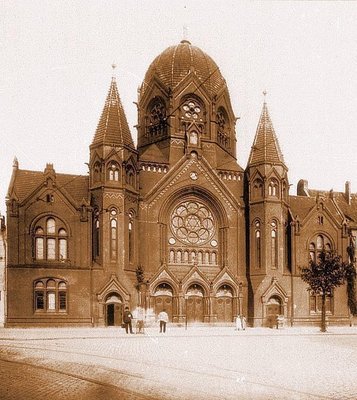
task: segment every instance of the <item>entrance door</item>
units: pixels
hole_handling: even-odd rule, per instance
[[[106,305],[106,325],[109,326],[120,326],[122,323],[122,304],[120,303],[110,303]]]
[[[216,309],[217,315],[217,321],[220,322],[232,322],[233,320],[233,305],[232,298],[230,297],[219,297],[216,301],[216,305],[217,305]]]
[[[120,295],[116,293],[111,293],[107,296],[106,300],[105,309],[106,314],[105,316],[106,320],[105,321],[107,326],[120,326],[122,323],[122,306],[123,304],[122,299]]]
[[[186,301],[186,317],[188,322],[203,322],[204,320],[204,306],[203,297],[197,296],[189,296]]]
[[[155,299],[155,314],[158,315],[161,311],[165,310],[169,317],[169,321],[173,321],[172,320],[173,300],[171,296],[156,296]]]
[[[276,326],[277,322],[277,318],[282,312],[281,301],[278,297],[274,296],[269,299],[269,300],[266,306],[266,314],[267,318],[266,322],[267,326],[272,328]]]
[[[114,326],[114,304],[107,304],[107,326]]]

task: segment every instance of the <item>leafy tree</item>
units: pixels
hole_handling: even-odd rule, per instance
[[[317,261],[311,260],[310,259],[309,266],[301,269],[301,279],[309,285],[308,290],[312,290],[313,293],[321,295],[322,300],[321,319],[321,332],[326,332],[326,296],[332,295],[333,289],[341,285],[345,282],[349,264],[342,261],[341,257],[333,253],[322,251],[319,256]]]

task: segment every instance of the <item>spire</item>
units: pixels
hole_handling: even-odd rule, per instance
[[[254,141],[251,151],[248,163],[249,166],[253,165],[262,164],[281,164],[285,165],[284,160],[268,111],[267,105],[265,99],[266,93],[264,90],[264,100],[262,112],[260,118],[257,129]]]
[[[92,144],[103,143],[113,145],[122,145],[134,148],[134,144],[132,138],[128,125],[124,110],[120,99],[114,74],[115,64],[112,65],[113,71],[113,76],[102,114],[98,124]]]

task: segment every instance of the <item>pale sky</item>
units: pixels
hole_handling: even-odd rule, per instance
[[[137,91],[152,60],[169,46],[179,43],[183,36],[183,25],[188,26],[188,39],[215,60],[227,82],[234,111],[239,120],[237,124],[237,156],[239,164],[245,168],[262,108],[263,98],[262,92],[266,89],[268,109],[289,171],[291,187],[290,194],[296,194],[296,185],[299,179],[308,179],[310,188],[343,191],[346,179],[352,182],[352,192],[357,192],[357,23],[357,2],[307,2],[193,1],[140,1],[126,0],[100,1],[50,0],[46,1],[0,0],[0,213],[5,214],[5,198],[11,174],[13,160],[16,155],[21,169],[43,170],[47,162],[52,162],[57,173],[86,174],[90,145],[107,95],[112,74],[111,64],[115,62],[118,88],[133,137],[136,142],[136,109]]]

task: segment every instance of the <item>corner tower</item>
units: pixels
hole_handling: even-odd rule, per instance
[[[136,253],[131,235],[137,213],[138,185],[137,173],[138,167],[137,154],[129,128],[126,117],[119,95],[115,77],[113,76],[105,103],[90,149],[90,160],[89,164],[90,178],[89,183],[91,194],[91,204],[93,211],[93,231],[92,256],[95,268],[103,268],[109,273],[119,275],[125,270],[134,269]]]
[[[277,315],[288,311],[285,302],[287,298],[287,291],[281,287],[286,287],[283,276],[287,271],[287,252],[288,184],[287,168],[271,121],[266,102],[264,101],[262,110],[246,171],[246,196],[249,207],[247,215],[248,265],[248,273],[250,280],[250,318],[255,325],[266,325],[269,312],[269,301],[276,301],[279,305]]]

